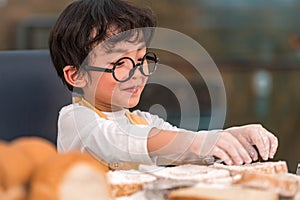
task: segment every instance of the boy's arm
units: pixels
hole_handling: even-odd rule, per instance
[[[194,132],[181,129],[173,130],[163,130],[156,128],[152,128],[148,136],[147,146],[150,157],[155,160],[156,164],[163,165],[168,165],[174,162],[189,162],[189,159],[200,159],[208,155],[211,149],[216,142],[218,138],[218,134],[215,132],[202,131],[200,132]]]
[[[256,159],[253,155],[253,149],[252,145],[256,145],[261,156],[266,160],[273,157],[276,151],[278,144],[277,138],[261,126],[257,125],[249,125],[236,128],[228,129],[224,131],[215,132],[209,131],[203,131],[198,133],[180,130],[176,131],[161,130],[154,128],[151,129],[148,138],[148,151],[151,157],[160,157],[174,155],[170,158],[175,159],[179,159],[190,153],[196,155],[200,158],[207,155],[211,155],[219,158],[227,164],[236,164],[249,163]]]

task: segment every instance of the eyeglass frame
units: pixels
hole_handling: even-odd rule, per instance
[[[84,68],[85,70],[90,71],[96,71],[101,72],[112,73],[113,78],[117,81],[120,82],[125,82],[131,79],[137,69],[139,69],[142,74],[147,77],[148,77],[153,74],[156,70],[159,59],[155,53],[153,52],[148,52],[142,57],[144,58],[140,59],[137,60],[142,62],[136,64],[135,62],[132,58],[128,57],[123,57],[119,58],[116,62],[113,63],[113,68],[105,68],[88,65],[85,65]],[[116,77],[115,72],[117,65],[122,59],[129,59],[131,62],[133,67],[134,68],[130,69],[128,78],[127,78],[124,80],[120,80]],[[154,59],[155,65],[153,71],[147,75],[143,70],[142,66],[148,54],[150,54],[154,55]]]

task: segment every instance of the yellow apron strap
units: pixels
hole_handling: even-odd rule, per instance
[[[143,118],[130,112],[127,112],[125,113],[127,117],[130,121],[132,124],[141,125],[148,125],[148,122]]]
[[[91,109],[96,112],[99,116],[107,120],[108,120],[107,116],[99,110],[96,108],[91,104],[83,98],[81,97],[73,97],[72,102],[75,103],[79,103],[79,105],[87,107]]]
[[[144,163],[134,162],[111,162],[113,163],[108,163],[108,168],[111,170],[130,170],[132,169],[137,170],[139,169],[139,165]]]
[[[108,163],[103,160],[98,158],[98,161],[109,168],[111,170],[126,170],[135,169],[137,170],[140,164],[142,164],[143,163],[133,162],[116,162]],[[85,106],[91,109],[96,112],[99,116],[107,120],[108,120],[108,117],[103,113],[83,98],[81,97],[73,97],[72,102],[75,103],[79,103],[79,105]],[[148,125],[148,122],[143,118],[130,112],[125,112],[126,116],[132,124],[141,125]]]
[[[107,120],[108,120],[108,117],[102,112],[96,108],[91,104],[83,98],[81,97],[73,97],[73,103],[78,103],[83,106],[85,106],[91,109],[96,112],[99,116]],[[148,125],[148,122],[143,118],[130,112],[125,112],[126,116],[132,124],[139,125]]]

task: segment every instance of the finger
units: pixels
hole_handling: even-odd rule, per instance
[[[232,143],[233,148],[237,150],[237,152],[242,160],[242,163],[238,163],[238,164],[247,163],[251,163],[252,161],[252,160],[249,154],[246,149],[243,145],[239,139],[240,138],[236,138],[231,135],[231,137],[229,141],[228,141],[231,145]],[[245,138],[243,137],[241,137],[241,140],[245,140]]]
[[[256,134],[250,134],[250,138],[253,143],[254,146],[255,144],[263,160],[267,160],[269,155],[268,156],[269,148],[269,141],[268,137],[264,134],[262,133],[260,129],[254,131],[258,131],[254,133]]]
[[[260,131],[261,136],[262,134],[263,143],[264,141],[265,151],[265,155],[266,153],[264,160],[267,160],[269,158],[270,150],[271,143],[267,134],[269,132],[265,129],[264,129]]]
[[[278,141],[277,137],[276,137],[271,133],[268,131],[266,133],[268,137],[270,142],[269,153],[269,158],[272,158],[270,159],[274,158],[274,156],[277,150],[278,146]]]
[[[234,137],[230,134],[223,133],[223,136],[221,140],[216,144],[217,146],[228,154],[232,160],[234,164],[240,165],[243,164],[244,160],[242,156],[248,155],[246,151],[236,138]]]
[[[240,142],[243,146],[247,152],[249,156],[250,156],[252,160],[250,162],[253,160],[254,161],[258,160],[258,154],[255,148],[248,142],[246,138],[242,137],[239,140]]]
[[[227,153],[221,149],[219,147],[215,146],[210,153],[212,155],[218,158],[224,162],[228,165],[232,165],[233,163],[233,162]]]

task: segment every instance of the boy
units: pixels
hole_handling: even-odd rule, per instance
[[[57,147],[59,152],[78,150],[89,153],[102,162],[112,167],[111,163],[117,164],[134,162],[164,165],[183,162],[194,162],[210,156],[217,157],[228,165],[248,163],[258,159],[258,153],[265,160],[274,156],[278,146],[277,138],[260,125],[249,125],[216,131],[204,131],[194,132],[174,127],[162,119],[147,112],[137,110],[132,113],[127,109],[136,106],[149,76],[153,74],[157,65],[158,59],[154,52],[147,52],[147,45],[151,39],[153,30],[146,27],[155,27],[156,23],[150,10],[138,7],[121,0],[80,0],[72,3],[63,11],[52,30],[49,41],[51,57],[58,74],[69,89],[79,94],[74,100],[73,104],[64,107],[60,112],[58,123],[58,132]],[[259,151],[255,151],[254,144]]]

